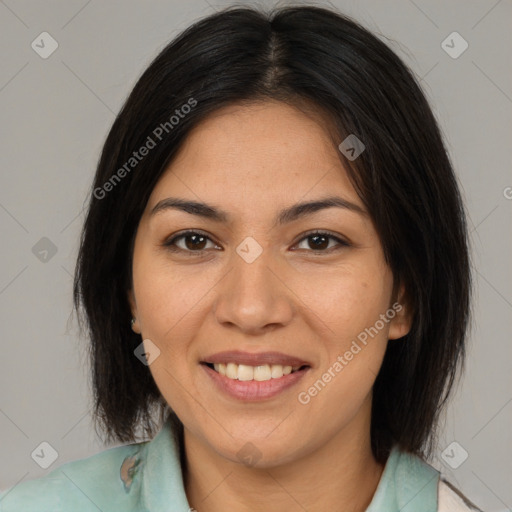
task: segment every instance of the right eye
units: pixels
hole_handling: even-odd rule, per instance
[[[196,255],[201,255],[206,250],[205,245],[207,241],[214,242],[205,234],[198,231],[188,231],[182,232],[174,236],[162,245],[172,252],[183,252]]]

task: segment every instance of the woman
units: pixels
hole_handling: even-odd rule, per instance
[[[75,275],[75,306],[83,314],[90,339],[96,419],[108,441],[132,442],[62,466],[43,478],[19,484],[1,495],[0,510],[160,511],[281,510],[422,511],[477,510],[425,462],[434,449],[437,420],[463,361],[470,302],[470,276],[464,211],[453,171],[432,111],[411,72],[384,43],[349,18],[320,7],[285,7],[266,14],[251,8],[229,8],[195,23],[166,47],[142,75],[119,114],[106,140],[93,184]],[[152,441],[136,442],[139,427]]]

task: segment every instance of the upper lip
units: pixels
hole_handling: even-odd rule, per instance
[[[282,353],[273,351],[272,352],[252,353],[234,350],[236,351],[227,351],[216,353],[205,358],[202,362],[207,363],[234,363],[252,366],[271,365],[279,365],[296,367],[307,366],[311,366],[310,363],[302,359]]]

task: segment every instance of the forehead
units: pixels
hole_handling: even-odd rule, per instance
[[[155,187],[148,204],[149,209],[168,195],[180,195],[184,197],[205,200],[209,198],[231,204],[235,208],[254,208],[258,205],[296,202],[336,193],[362,206],[343,166],[336,146],[328,129],[328,122],[319,112],[309,109],[305,112],[284,102],[266,101],[250,104],[237,104],[221,108],[199,123],[189,134],[175,157]]]

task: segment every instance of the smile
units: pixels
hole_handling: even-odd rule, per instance
[[[308,366],[302,366],[295,370],[292,366],[272,365],[261,365],[254,367],[246,365],[238,365],[234,363],[217,363],[213,364],[203,363],[199,365],[204,370],[210,383],[223,395],[244,402],[257,402],[274,398],[296,385],[312,368]],[[220,373],[224,368],[226,373],[230,372],[230,376]]]
[[[289,365],[272,364],[272,365],[267,364],[254,366],[230,362],[228,363],[222,363],[206,364],[211,368],[221,375],[233,380],[246,381],[267,381],[273,379],[278,379],[295,372],[306,366],[299,366],[293,367]]]

